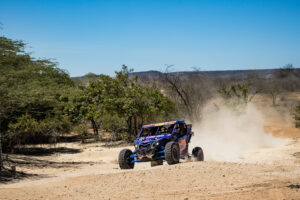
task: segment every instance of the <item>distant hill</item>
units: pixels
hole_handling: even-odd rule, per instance
[[[177,73],[184,77],[187,77],[191,75],[202,74],[203,74],[216,78],[245,78],[252,75],[255,75],[262,78],[270,78],[274,77],[275,74],[281,70],[282,69],[255,69],[251,70],[234,70],[212,71],[190,71],[170,72],[173,73]],[[133,76],[137,75],[141,80],[146,79],[153,79],[151,78],[159,79],[163,73],[159,71],[151,70],[149,71],[134,72],[129,75]],[[78,84],[88,84],[88,82],[92,80],[96,80],[98,75],[92,73],[88,73],[87,75],[80,77],[73,77],[72,79]],[[295,69],[300,75],[300,68],[295,68]]]
[[[205,74],[212,77],[219,78],[233,78],[231,77],[240,78],[245,78],[250,75],[255,74],[259,76],[259,77],[266,78],[274,76],[274,74],[280,70],[281,69],[259,69],[255,70],[233,70],[213,71],[190,71],[170,72],[173,73],[178,73],[183,76],[187,76],[197,74]],[[149,77],[155,78],[159,78],[162,74],[162,72],[156,71],[151,70],[151,71],[134,72],[132,75],[136,75],[140,77],[141,78],[146,78],[144,77],[151,78]],[[300,72],[300,69],[294,69],[296,70]]]

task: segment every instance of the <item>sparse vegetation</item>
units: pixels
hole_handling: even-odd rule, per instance
[[[295,124],[297,128],[300,128],[300,105],[298,105],[297,107],[296,105],[295,112],[295,117],[294,115],[295,119]]]
[[[277,105],[277,99],[279,95],[280,95],[282,91],[280,86],[279,83],[273,80],[269,80],[271,81],[266,81],[266,85],[264,91],[267,94],[272,98],[272,105],[275,106]]]
[[[259,91],[253,84],[252,82],[239,82],[231,84],[228,86],[224,84],[222,86],[218,91],[224,98],[227,102],[228,105],[235,108],[238,106],[248,105],[246,104],[250,102],[252,102],[251,101]]]
[[[204,73],[197,70],[196,68],[195,74],[191,74],[187,77],[185,77],[179,72],[170,72],[171,66],[168,66],[163,74],[161,74],[161,78],[160,82],[161,88],[168,97],[170,97],[175,104],[181,116],[193,122],[199,121],[201,118],[201,110],[204,104],[214,95],[215,91],[214,83],[213,82],[213,78],[208,76]]]

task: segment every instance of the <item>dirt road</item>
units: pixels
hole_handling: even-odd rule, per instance
[[[24,172],[39,174],[39,176],[29,177],[14,183],[0,183],[0,199],[6,200],[15,199],[23,200],[40,199],[160,199],[300,199],[300,189],[287,186],[300,184],[300,139],[290,139],[286,145],[270,149],[263,149],[250,155],[243,161],[234,163],[209,161],[201,162],[183,162],[177,165],[170,166],[166,165],[150,168],[149,163],[143,163],[137,164],[135,170],[120,171],[116,161],[117,155],[121,147],[115,148],[104,147],[99,144],[82,145],[78,144],[60,144],[71,149],[80,149],[78,153],[63,152],[47,155],[35,156],[36,161],[31,166],[25,165],[20,167]],[[19,156],[20,160],[24,160],[24,156]],[[42,165],[45,161],[48,165]]]

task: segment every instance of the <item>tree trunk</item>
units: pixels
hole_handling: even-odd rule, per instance
[[[272,100],[273,106],[276,106],[276,103],[277,95],[273,93],[272,96]]]
[[[128,128],[128,132],[131,133],[132,129],[132,117],[129,117],[127,121]]]
[[[3,160],[2,157],[3,159],[2,152],[2,139],[1,141],[2,137],[1,130],[0,132],[0,172],[2,170],[3,166]]]
[[[140,125],[142,125],[140,126],[144,125],[144,118],[142,116],[141,123]]]
[[[137,118],[138,117],[134,116],[134,131],[135,137],[137,134]]]
[[[94,137],[95,141],[99,141],[99,136],[98,127],[94,119],[91,119],[91,122],[93,127],[94,133]]]
[[[194,114],[190,100],[190,95],[181,85],[181,80],[178,75],[172,78],[168,72],[168,69],[167,69],[164,75],[164,78],[166,82],[170,85],[172,90],[176,93],[183,103],[186,108],[187,114],[189,115],[191,122],[194,122],[195,118],[195,114]]]

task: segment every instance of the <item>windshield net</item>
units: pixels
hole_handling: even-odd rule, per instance
[[[143,128],[140,137],[152,136],[157,135],[161,135],[171,133],[173,131],[174,125],[164,125],[166,126],[151,127],[147,128]]]

